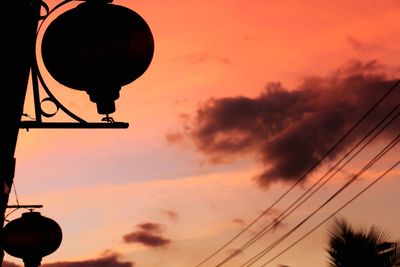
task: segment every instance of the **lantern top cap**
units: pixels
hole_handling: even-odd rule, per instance
[[[29,216],[41,216],[41,213],[40,212],[36,212],[31,210],[32,211],[22,213],[23,218],[24,217]]]

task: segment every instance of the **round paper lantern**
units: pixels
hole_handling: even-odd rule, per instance
[[[115,111],[115,100],[119,98],[119,92],[122,86],[129,84],[142,75],[150,65],[154,51],[154,40],[150,28],[143,18],[132,10],[125,7],[108,3],[104,1],[97,0],[85,2],[70,10],[60,15],[50,23],[44,34],[42,42],[42,58],[47,69],[54,79],[64,85],[73,89],[86,91],[89,95],[91,101],[97,104],[98,114],[109,114]]]
[[[57,250],[61,243],[62,239],[62,231],[59,225],[53,220],[43,216],[38,212],[27,212],[22,214],[22,216],[6,224],[3,230],[3,249],[9,254],[15,257],[23,259],[26,267],[33,267],[40,266],[41,259]]]

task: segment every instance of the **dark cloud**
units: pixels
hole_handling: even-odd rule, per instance
[[[123,239],[125,243],[140,243],[146,246],[151,247],[165,247],[171,243],[171,240],[166,238],[161,235],[163,231],[163,227],[161,224],[148,222],[149,223],[145,223],[137,225],[139,229],[131,233],[124,235]]]
[[[317,162],[348,129],[396,82],[382,73],[383,66],[373,61],[366,63],[354,62],[335,71],[327,77],[308,77],[294,90],[290,90],[284,87],[279,83],[269,83],[263,93],[255,98],[251,98],[242,96],[211,99],[205,103],[198,109],[195,117],[185,125],[182,133],[192,141],[198,151],[204,154],[210,164],[226,163],[246,153],[255,154],[265,169],[256,177],[259,184],[265,187],[274,181],[293,182],[306,173],[309,168]],[[378,118],[378,114],[385,114],[386,110],[394,106],[394,101],[400,96],[396,95],[387,99],[371,117],[339,147],[330,154],[328,161],[337,158],[345,149],[366,132]]]
[[[138,224],[137,227],[144,231],[153,232],[159,233],[162,232],[162,225],[157,223],[147,222],[146,223]]]
[[[145,231],[135,231],[135,232],[125,235],[123,238],[126,243],[140,243],[147,246],[152,247],[163,247],[167,245],[172,241],[168,239],[161,236],[160,235]]]
[[[118,260],[119,254],[114,252],[107,252],[98,258],[80,261],[70,261],[50,263],[42,264],[41,267],[133,267],[135,264],[131,262],[123,262]],[[2,267],[22,267],[13,263],[8,262],[4,262]]]
[[[166,215],[166,216],[172,220],[174,220],[174,221],[178,219],[178,213],[176,211],[170,210],[162,210],[162,213]]]

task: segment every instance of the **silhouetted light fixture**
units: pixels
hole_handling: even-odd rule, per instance
[[[56,251],[60,245],[62,240],[62,231],[59,225],[53,220],[43,216],[38,212],[27,212],[22,214],[22,216],[6,224],[3,230],[3,246],[5,251],[12,256],[23,259],[26,267],[35,267],[40,266],[42,258]]]
[[[147,69],[151,62],[154,51],[154,40],[150,28],[143,18],[131,9],[109,3],[103,0],[85,2],[59,16],[51,22],[44,34],[42,42],[42,58],[47,69],[54,79],[64,85],[73,89],[86,91],[89,95],[91,101],[97,103],[97,110],[99,114],[109,114],[115,111],[115,100],[119,98],[119,92],[122,86],[132,82],[142,75]]]

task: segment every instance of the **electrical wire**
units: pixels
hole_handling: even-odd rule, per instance
[[[327,217],[317,225],[290,245],[284,249],[272,258],[265,263],[261,265],[263,267],[270,263],[296,245],[316,230],[324,224],[331,219],[342,210],[355,200],[369,189],[388,174],[391,171],[395,168],[400,164],[400,161],[398,161],[394,164],[382,174],[369,184],[362,190],[349,200],[345,203],[333,213]]]
[[[372,159],[358,172],[338,190],[329,198],[325,202],[312,212],[304,219],[275,242],[244,263],[239,266],[250,266],[259,260],[280,243],[294,232],[307,221],[324,207],[345,189],[353,183],[360,176],[377,162],[393,148],[400,140],[400,134],[399,134],[387,145]]]
[[[354,146],[335,164],[318,180],[309,188],[287,208],[277,217],[273,220],[266,226],[262,229],[254,236],[243,245],[218,264],[215,266],[221,266],[242,252],[253,244],[270,231],[272,230],[285,219],[296,210],[327,183],[352,160],[363,150],[396,119],[400,116],[400,111],[396,114],[356,152],[343,164],[339,167],[338,167],[340,163],[344,160],[352,153],[371,135],[389,118],[393,115],[394,112],[400,108],[400,102],[376,125]],[[309,192],[322,181],[326,178],[328,174],[332,172],[334,170],[336,171],[332,174],[323,182],[312,192]],[[296,206],[295,206],[304,196],[305,198],[300,203]],[[305,197],[308,193],[310,193],[307,197]]]
[[[271,211],[276,204],[277,204],[284,198],[301,182],[333,151],[359,126],[376,108],[381,102],[400,85],[400,79],[393,84],[363,116],[342,136],[327,152],[298,179],[297,179],[295,183],[276,200],[266,209],[258,216],[249,223],[249,224],[223,245],[195,266],[198,267],[202,265],[207,262],[219,253],[249,229],[266,214]]]
[[[319,207],[315,210],[302,221],[289,231],[283,236],[261,252],[241,266],[245,266],[247,264],[246,266],[251,266],[254,262],[258,260],[265,255],[280,243],[307,221],[320,210],[351,184],[361,175],[372,166],[389,151],[400,141],[400,134],[394,139],[383,149],[367,164],[355,175],[326,201]],[[247,263],[251,262],[250,264]]]
[[[19,200],[15,184],[14,180],[12,184],[12,185],[14,193],[16,200],[17,205],[21,205],[19,203]]]

